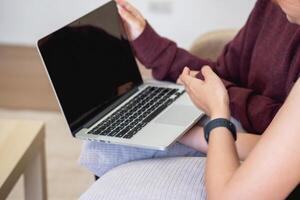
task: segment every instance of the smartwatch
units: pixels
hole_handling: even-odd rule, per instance
[[[212,130],[219,127],[223,127],[228,129],[231,133],[233,137],[233,138],[236,142],[237,137],[237,133],[235,125],[230,121],[231,120],[221,118],[217,118],[217,119],[212,120],[209,122],[204,126],[204,131],[205,139],[209,144],[209,137]]]

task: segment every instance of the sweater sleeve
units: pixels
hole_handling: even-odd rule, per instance
[[[171,81],[175,82],[181,73],[184,67],[187,66],[192,70],[200,70],[203,65],[213,65],[213,62],[208,61],[197,57],[191,54],[182,48],[178,48],[176,43],[168,39],[162,37],[156,33],[147,22],[145,29],[141,35],[135,40],[132,43],[134,49],[137,57],[141,63],[145,65],[148,68],[152,69],[152,73],[154,78],[160,80],[164,80]]]
[[[223,80],[223,84],[224,83],[228,91],[230,102],[230,107],[233,118],[234,117],[240,121],[244,129],[249,132],[257,134],[262,134],[271,122],[283,103],[275,100],[266,96],[261,95],[257,94],[252,90],[248,88],[240,87],[233,83],[225,80]]]

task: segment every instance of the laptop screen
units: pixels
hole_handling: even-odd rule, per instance
[[[122,22],[117,10],[116,3],[112,1],[45,37],[38,41],[38,47],[62,108],[68,123],[73,134],[86,123],[100,113],[105,111],[126,94],[138,86],[143,82],[132,52],[132,50],[123,27]]]

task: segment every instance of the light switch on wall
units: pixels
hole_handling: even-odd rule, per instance
[[[158,14],[168,14],[172,13],[173,9],[172,10],[173,5],[172,1],[161,0],[158,0],[154,1],[150,1],[148,4],[148,8],[149,12],[155,13]]]

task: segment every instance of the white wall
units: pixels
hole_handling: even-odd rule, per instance
[[[139,8],[144,15],[152,25],[160,34],[168,37],[178,42],[179,46],[188,47],[191,43],[198,35],[208,31],[220,28],[229,28],[242,26],[247,18],[254,4],[255,0],[179,0],[130,0],[134,5]],[[32,45],[37,39],[69,22],[106,2],[108,0],[0,0],[0,43],[6,43]]]

